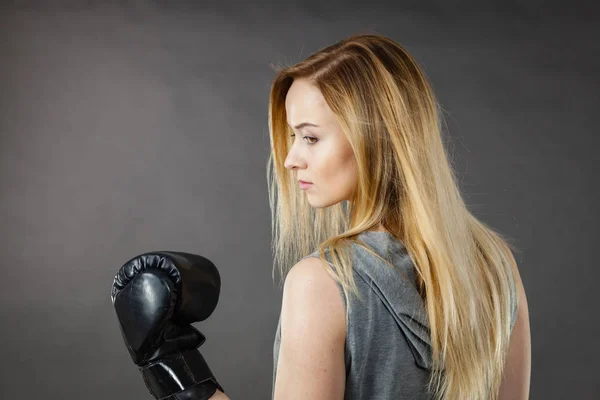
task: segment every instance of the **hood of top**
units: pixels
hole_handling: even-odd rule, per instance
[[[393,317],[406,338],[417,364],[422,368],[432,369],[432,354],[429,323],[425,305],[418,291],[416,279],[417,275],[414,265],[403,244],[389,233],[381,231],[368,231],[360,234],[358,238],[395,266],[394,270],[359,246],[353,245],[354,257],[364,258],[365,262],[358,263],[353,268],[369,284]]]

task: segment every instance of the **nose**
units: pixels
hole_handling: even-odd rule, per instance
[[[289,152],[284,163],[284,167],[291,170],[296,168],[304,168],[306,163],[305,162],[297,153],[296,149],[295,151],[295,146],[292,145],[292,147]]]

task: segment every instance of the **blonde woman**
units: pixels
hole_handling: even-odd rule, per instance
[[[529,316],[525,291],[508,241],[470,213],[461,195],[441,137],[439,106],[422,69],[403,47],[381,34],[355,35],[323,49],[295,65],[280,69],[270,91],[269,123],[272,152],[269,161],[270,206],[272,211],[275,260],[284,283],[282,307],[274,345],[273,399],[278,400],[315,399],[528,399],[531,363]],[[212,398],[228,398],[219,390]]]

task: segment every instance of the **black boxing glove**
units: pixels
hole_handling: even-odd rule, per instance
[[[216,266],[209,260],[199,255],[180,252],[157,251],[143,254],[130,260],[122,266],[115,277],[111,293],[111,298],[117,314],[123,338],[134,363],[139,367],[148,390],[157,399],[180,400],[207,400],[219,389],[224,392],[197,348],[205,342],[205,336],[190,324],[204,320],[212,314],[218,302],[220,291],[220,277]]]

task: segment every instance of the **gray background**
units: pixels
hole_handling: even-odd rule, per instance
[[[271,277],[270,222],[265,174],[269,147],[267,116],[269,86],[274,75],[269,63],[293,63],[353,33],[382,33],[405,45],[422,63],[444,108],[450,148],[468,206],[483,220],[513,239],[521,251],[516,255],[528,295],[533,341],[532,399],[596,398],[600,391],[597,362],[600,357],[596,250],[598,246],[598,133],[599,83],[598,10],[588,4],[539,1],[518,3],[396,1],[354,5],[331,1],[306,1],[297,3],[124,1],[3,2],[0,8],[0,248],[2,256],[1,303],[2,398],[89,399],[144,399],[150,397],[123,344],[109,294],[115,272],[130,257],[153,249],[199,252],[217,265],[223,281],[221,300],[210,319],[196,325],[208,338],[201,352],[232,399],[267,399],[271,392],[273,338],[281,304],[281,291]]]

